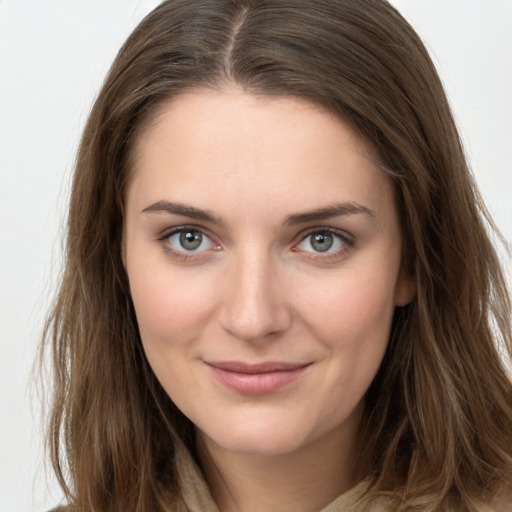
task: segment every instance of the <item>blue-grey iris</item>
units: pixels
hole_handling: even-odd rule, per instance
[[[324,252],[330,249],[334,243],[334,239],[332,235],[328,233],[321,233],[314,235],[311,239],[311,245],[315,251]]]
[[[180,235],[180,244],[184,249],[192,251],[196,249],[200,246],[202,242],[202,238],[203,238],[201,233],[197,231],[183,231]]]

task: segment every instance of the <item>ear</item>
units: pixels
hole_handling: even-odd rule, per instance
[[[406,264],[402,262],[395,289],[394,301],[396,306],[402,307],[410,303],[415,298],[417,290],[415,276],[410,273]]]

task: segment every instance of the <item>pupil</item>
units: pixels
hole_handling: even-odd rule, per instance
[[[190,231],[186,232],[182,232],[180,236],[180,243],[184,249],[190,250],[194,250],[198,248],[201,244],[202,240],[202,235],[197,232]]]
[[[332,235],[328,234],[316,234],[313,238],[311,244],[314,249],[319,252],[324,252],[328,250],[332,247],[333,243],[333,239]]]

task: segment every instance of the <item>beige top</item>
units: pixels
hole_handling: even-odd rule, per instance
[[[220,512],[213,499],[201,472],[184,446],[178,446],[176,452],[176,464],[179,469],[178,474],[180,487],[182,491],[182,500],[176,508],[176,512]],[[361,512],[361,499],[365,495],[369,482],[363,481],[337,498],[319,512]],[[507,493],[507,497],[501,499],[492,505],[484,508],[481,512],[512,512],[512,495]],[[365,512],[391,512],[393,509],[388,499],[384,497],[373,501],[370,507],[364,508]]]
[[[176,445],[175,465],[179,468],[178,475],[181,492],[180,501],[173,506],[173,512],[220,512],[213,499],[201,472],[186,448],[178,441]],[[368,489],[369,481],[363,481],[337,498],[319,512],[362,512],[361,501]],[[480,512],[512,512],[512,492],[507,492],[491,505],[482,508]],[[381,498],[372,501],[371,506],[364,507],[364,512],[394,512],[394,509],[387,498]],[[68,507],[56,507],[51,512],[68,512]]]
[[[220,512],[212,498],[208,487],[199,469],[188,452],[183,446],[178,446],[176,453],[176,464],[179,469],[178,473],[180,486],[182,493],[182,500],[176,512]],[[326,507],[319,512],[358,512],[360,509],[358,502],[364,495],[368,486],[368,482],[363,481],[336,499]],[[375,501],[370,509],[367,509],[368,512],[388,512],[392,509],[386,506],[386,499]]]

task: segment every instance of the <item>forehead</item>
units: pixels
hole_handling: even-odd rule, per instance
[[[295,209],[294,204],[299,203],[306,207],[318,207],[318,202],[331,203],[347,200],[372,203],[374,207],[380,203],[393,202],[390,178],[376,165],[374,156],[369,147],[355,131],[333,114],[313,103],[300,98],[256,96],[235,89],[218,91],[195,91],[183,94],[164,104],[149,126],[142,132],[135,144],[133,172],[128,195],[142,202],[163,199],[166,194],[175,200],[177,194],[199,201],[205,206],[215,206],[215,201],[234,207],[269,204]]]

